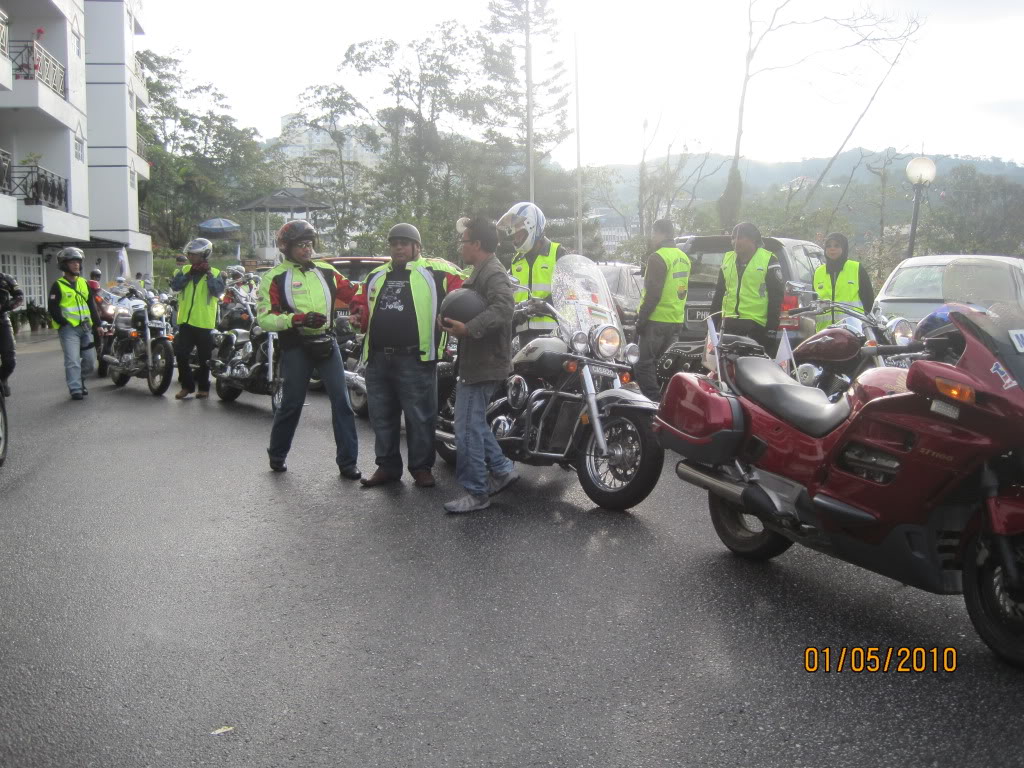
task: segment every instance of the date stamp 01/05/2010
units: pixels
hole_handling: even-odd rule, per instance
[[[804,651],[804,670],[809,673],[822,672],[826,673],[839,672],[867,673],[884,672],[907,673],[950,673],[956,671],[958,660],[957,648],[951,647],[888,647],[842,646],[838,647],[806,647]]]

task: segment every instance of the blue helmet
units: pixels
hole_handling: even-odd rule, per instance
[[[937,308],[919,322],[914,332],[914,340],[917,341],[942,335],[955,328],[950,317],[951,307],[947,303]]]

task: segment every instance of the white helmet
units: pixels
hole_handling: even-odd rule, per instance
[[[528,253],[543,235],[545,226],[545,217],[542,211],[533,203],[521,202],[514,205],[502,216],[497,225],[498,229],[503,232],[509,237],[513,237],[515,233],[522,230],[526,230],[526,238],[516,248],[516,255]]]

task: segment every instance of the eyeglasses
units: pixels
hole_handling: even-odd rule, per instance
[[[312,249],[314,246],[313,242],[309,240],[304,240],[302,241],[298,241],[294,243],[294,246],[298,248],[305,249],[307,248]]]

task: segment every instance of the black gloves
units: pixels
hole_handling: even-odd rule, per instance
[[[323,314],[315,312],[306,313],[302,322],[303,325],[308,328],[319,328],[323,326],[327,323],[327,317]]]

